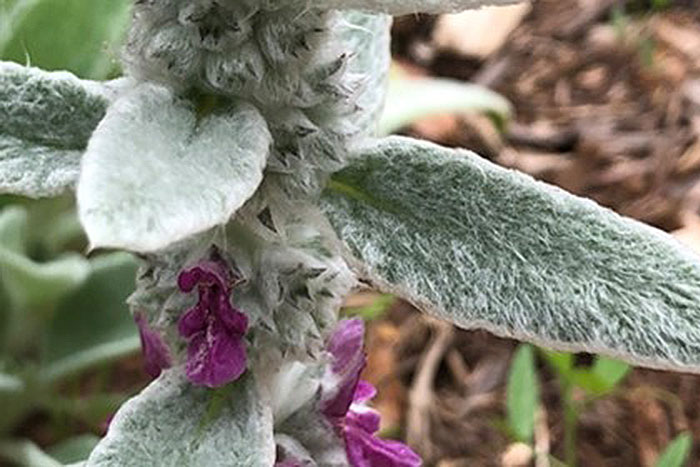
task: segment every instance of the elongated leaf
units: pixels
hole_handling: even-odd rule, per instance
[[[51,73],[6,62],[0,62],[0,193],[13,193],[32,197],[53,196],[73,186],[78,176],[80,158],[92,132],[104,115],[108,104],[108,93],[100,84],[80,80],[68,73],[62,72]]]
[[[681,467],[685,465],[692,447],[692,436],[686,432],[679,435],[668,445],[655,464],[656,467]]]
[[[138,467],[150,465],[226,467],[231,466],[267,467],[274,463],[275,451],[271,411],[258,394],[252,376],[245,376],[225,389],[228,391],[213,417],[207,417],[215,393],[205,388],[191,386],[177,368],[165,372],[140,394],[125,404],[116,414],[106,436],[92,453],[87,463],[88,467]]]
[[[539,397],[539,386],[536,372],[533,348],[528,345],[521,345],[513,357],[507,385],[507,413],[509,426],[513,434],[519,441],[527,443],[532,441],[535,423],[535,418]]]
[[[448,13],[488,6],[504,5],[516,3],[521,0],[328,0],[324,2],[328,8],[347,9],[354,9],[386,13],[394,15],[412,14],[419,13]]]
[[[399,79],[390,80],[386,103],[380,123],[379,133],[386,135],[393,132],[415,121],[420,118],[439,113],[470,112],[489,112],[497,115],[502,119],[508,118],[511,112],[510,103],[500,95],[482,86],[452,80],[433,78],[411,79]]]
[[[428,143],[395,136],[361,150],[349,167],[334,176],[321,202],[339,235],[360,262],[354,262],[358,272],[383,290],[406,298],[427,311],[465,328],[485,328],[499,335],[532,341],[549,347],[608,354],[648,366],[700,371],[700,260],[665,233],[616,214],[595,204],[516,172],[500,168],[466,151],[450,150]]]
[[[142,252],[156,250],[189,236],[225,222],[254,192],[261,181],[271,139],[265,121],[256,109],[247,104],[236,105],[224,114],[213,114],[198,121],[194,109],[185,102],[176,99],[168,89],[154,85],[144,84],[126,94],[113,105],[95,132],[84,159],[78,189],[79,216],[93,247],[117,247]]]
[[[4,17],[6,24],[0,18],[0,58],[53,70],[68,70],[84,78],[105,79],[118,61],[120,43],[124,36],[128,25],[130,4],[130,0],[22,0],[6,6],[4,11],[0,8],[0,17]]]
[[[128,296],[134,290],[137,265],[135,260],[128,254],[118,253],[110,255],[98,257],[90,262],[90,275],[82,287],[73,294],[65,298],[58,307],[48,331],[43,361],[45,366],[41,376],[48,380],[54,380],[65,375],[105,361],[137,351],[140,345],[137,329],[125,303]]]

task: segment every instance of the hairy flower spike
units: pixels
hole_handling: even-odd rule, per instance
[[[222,386],[239,378],[246,369],[246,347],[243,339],[248,327],[248,318],[231,304],[232,288],[240,279],[221,256],[216,251],[211,254],[211,259],[202,261],[193,267],[181,272],[178,278],[178,286],[181,291],[188,293],[197,288],[198,296],[197,304],[182,315],[178,323],[178,330],[181,336],[188,340],[188,353],[186,367],[187,378],[193,383],[213,388]]]

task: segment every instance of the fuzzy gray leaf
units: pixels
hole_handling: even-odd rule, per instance
[[[260,114],[252,105],[240,103],[222,113],[215,113],[198,120],[195,110],[187,102],[177,99],[167,88],[144,83],[116,101],[93,135],[84,158],[78,188],[79,216],[93,247],[115,247],[141,252],[158,250],[189,236],[227,222],[233,214],[255,191],[262,179],[271,139],[265,122]]]
[[[196,466],[216,467],[221,466],[266,467],[273,464],[275,456],[271,410],[263,401],[257,390],[253,377],[249,374],[236,382],[216,392],[189,384],[177,368],[165,372],[143,391],[120,408],[110,425],[107,435],[98,445],[87,461],[87,467]]]
[[[349,9],[378,12],[396,15],[423,13],[452,13],[469,9],[481,8],[485,6],[491,6],[506,5],[516,3],[522,0],[326,0],[324,5],[328,8]]]
[[[66,72],[46,72],[8,62],[0,62],[0,193],[11,193],[34,197],[53,196],[74,185],[78,175],[81,156],[93,131],[104,115],[108,104],[108,94],[99,83],[81,80]]]
[[[427,311],[465,328],[484,328],[499,335],[532,341],[549,347],[603,353],[653,367],[700,371],[700,260],[665,233],[602,208],[590,200],[579,198],[519,173],[500,168],[467,151],[451,150],[429,143],[394,136],[362,150],[348,168],[335,175],[323,198],[323,207],[340,236],[364,265],[358,265],[360,273],[384,290],[403,296]]]

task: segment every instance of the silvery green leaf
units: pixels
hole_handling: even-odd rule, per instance
[[[499,119],[504,120],[510,116],[512,110],[510,104],[505,98],[483,86],[446,79],[434,78],[408,79],[400,78],[390,80],[386,102],[379,126],[379,132],[385,136],[423,117],[439,113],[470,112],[483,112],[495,114]]]
[[[122,406],[115,416],[104,439],[100,442],[87,461],[87,467],[138,467],[150,465],[167,466],[223,466],[268,467],[274,463],[275,455],[271,410],[258,393],[253,377],[249,374],[232,384],[217,391],[191,385],[179,368],[166,371],[138,395]]]
[[[353,51],[355,55],[349,63],[349,72],[354,76],[363,76],[362,86],[356,97],[356,104],[359,110],[351,114],[351,119],[370,136],[374,136],[380,114],[384,105],[384,99],[386,92],[386,85],[390,63],[390,32],[391,18],[385,15],[369,14],[356,11],[341,12],[343,19],[347,25],[343,35],[345,49]]]
[[[67,72],[51,73],[6,62],[0,62],[0,193],[11,193],[33,197],[54,196],[73,186],[78,176],[80,158],[93,131],[104,115],[108,104],[108,93],[99,83],[80,80]]]
[[[334,176],[322,200],[324,209],[341,238],[360,262],[355,264],[360,274],[383,290],[407,298],[422,309],[465,328],[483,328],[502,336],[532,341],[547,347],[602,353],[652,367],[700,371],[700,260],[667,234],[630,219],[517,172],[503,169],[469,152],[449,149],[407,138],[391,137],[360,150],[349,167]]]
[[[348,9],[386,13],[393,15],[397,15],[421,13],[452,13],[464,10],[479,8],[486,6],[496,6],[517,3],[521,0],[326,0],[323,5],[327,8]]]
[[[167,88],[151,84],[142,84],[118,99],[95,131],[83,160],[77,195],[80,219],[88,235],[92,247],[115,247],[141,252],[154,251],[194,234],[227,222],[232,215],[254,192],[261,181],[271,139],[264,119],[253,106],[241,102],[223,113],[213,113],[199,120],[194,108],[188,103],[175,97]]]

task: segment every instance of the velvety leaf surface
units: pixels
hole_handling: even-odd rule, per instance
[[[518,3],[519,0],[326,0],[325,4],[329,8],[362,10],[386,13],[394,15],[412,14],[419,13],[450,13],[492,5],[504,5]]]
[[[51,73],[6,62],[0,62],[0,193],[10,193],[34,197],[53,196],[74,185],[78,175],[80,158],[93,131],[105,113],[108,103],[107,95],[99,84],[81,80],[66,72]]]
[[[157,250],[186,237],[226,222],[237,209],[252,195],[261,181],[271,139],[265,122],[257,110],[249,104],[239,104],[222,114],[211,114],[198,121],[196,112],[189,104],[174,97],[168,89],[155,85],[143,84],[127,93],[115,102],[93,135],[84,158],[78,188],[79,216],[93,247],[113,247],[142,252]]]
[[[390,62],[390,34],[391,16],[365,13],[357,11],[348,11],[342,13],[344,20],[348,22],[348,26],[344,35],[345,42],[344,46],[355,53],[354,59],[349,62],[349,71],[358,76],[364,75],[362,90],[358,93],[356,105],[362,110],[351,114],[356,124],[363,129],[365,134],[369,136],[374,136],[376,132],[377,122],[383,108],[386,91],[386,84]]]
[[[342,240],[363,264],[357,263],[358,271],[381,289],[405,297],[427,311],[465,328],[485,328],[499,335],[532,341],[549,347],[609,354],[649,366],[700,371],[700,260],[665,233],[607,210],[588,200],[576,197],[525,175],[499,167],[471,153],[395,136],[360,151],[349,167],[334,176],[322,200],[323,207]]]
[[[224,389],[225,395],[204,388],[192,386],[178,369],[166,371],[140,394],[123,405],[114,417],[106,436],[92,453],[87,463],[88,467],[140,467],[149,465],[168,466],[216,466],[267,467],[273,464],[275,453],[271,412],[258,393],[251,375],[246,376]]]

